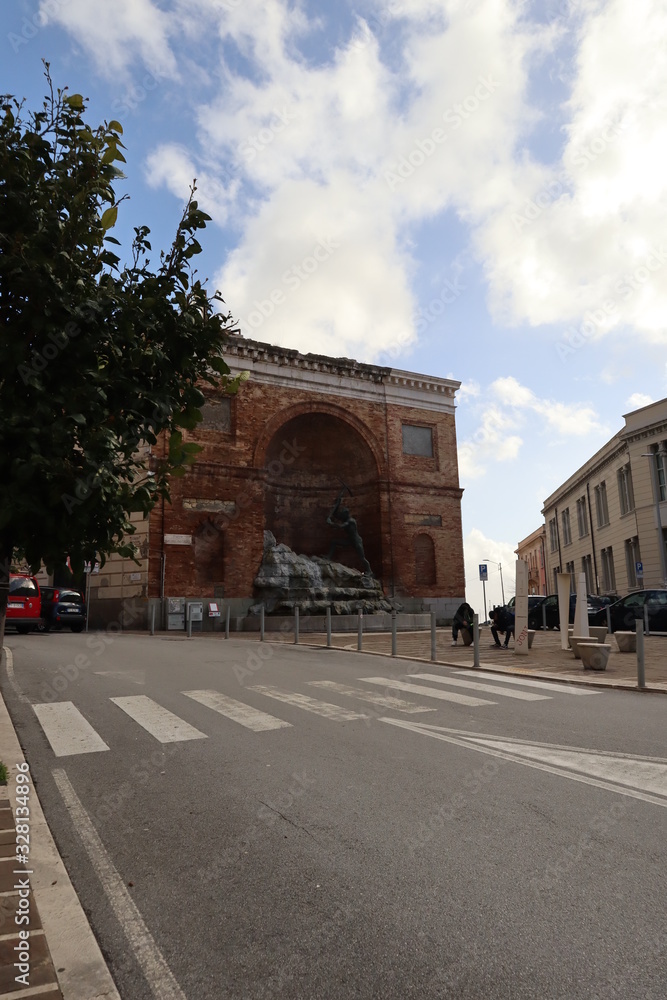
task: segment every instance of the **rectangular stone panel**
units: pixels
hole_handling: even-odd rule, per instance
[[[405,514],[404,519],[406,524],[412,525],[442,527],[442,519],[441,515],[425,514]]]
[[[206,403],[201,407],[202,419],[201,427],[205,429],[211,429],[221,431],[227,433],[231,433],[232,428],[231,415],[231,399],[229,397],[218,400],[212,400]]]
[[[236,505],[234,501],[228,501],[224,500],[186,497],[182,502],[184,510],[191,510],[195,511],[223,513],[232,516],[236,513]]]
[[[428,427],[406,424],[402,424],[402,432],[403,454],[414,455],[425,457],[433,457],[433,439],[432,428]]]

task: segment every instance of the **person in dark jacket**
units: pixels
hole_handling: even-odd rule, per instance
[[[472,640],[473,628],[474,611],[469,604],[464,602],[459,607],[454,615],[452,627],[452,646],[457,646],[458,633],[464,629],[468,630]]]
[[[499,634],[505,634],[505,639],[502,648],[508,649],[510,637],[514,636],[515,619],[514,612],[504,607],[494,609],[491,613],[490,616],[492,622],[491,631],[494,641],[491,647],[501,648],[501,643],[499,638]]]

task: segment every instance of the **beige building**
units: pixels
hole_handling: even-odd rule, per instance
[[[667,398],[624,415],[625,426],[547,499],[543,509],[546,533],[547,591],[556,593],[556,572],[570,572],[574,591],[578,573],[585,573],[588,593],[620,596],[637,589],[667,586]]]
[[[519,543],[516,552],[517,557],[528,563],[529,572],[528,587],[528,595],[547,595],[546,579],[546,528],[542,525]]]

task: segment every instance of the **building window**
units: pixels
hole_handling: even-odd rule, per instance
[[[553,593],[556,594],[558,593],[558,576],[560,572],[560,566],[553,569],[553,580],[554,582],[553,587]]]
[[[582,571],[585,575],[586,579],[586,593],[593,593],[595,590],[595,584],[593,576],[592,562],[591,555],[582,556]]]
[[[587,515],[586,498],[583,497],[577,501],[577,517],[579,538],[582,538],[588,535]]]
[[[558,541],[557,524],[555,516],[549,522],[549,528],[550,550],[552,552],[558,551]]]
[[[609,523],[609,518],[606,491],[606,482],[601,482],[595,489],[596,510],[597,522],[597,527],[603,527]]]
[[[634,509],[635,506],[630,463],[618,470],[618,484],[621,514],[623,515]]]
[[[625,545],[626,567],[629,589],[634,589],[638,587],[638,576],[636,570],[637,563],[641,561],[638,537],[634,537],[626,540]]]
[[[605,593],[615,593],[616,587],[612,547],[601,549],[601,560],[602,588]]]
[[[570,593],[572,594],[576,592],[575,570],[575,566],[574,561],[566,563],[566,571],[570,576]]]
[[[413,455],[424,457],[433,457],[433,436],[431,427],[402,424],[402,442],[404,454]]]
[[[427,535],[422,533],[416,536],[414,544],[415,564],[415,580],[417,584],[431,586],[436,584],[436,569],[435,550],[433,540]]]
[[[567,508],[561,513],[563,537],[563,545],[566,546],[572,543],[570,520],[570,515],[569,508]]]
[[[663,501],[667,499],[667,443],[664,441],[660,447],[656,446],[652,448],[655,456],[655,464],[657,488],[659,500]]]

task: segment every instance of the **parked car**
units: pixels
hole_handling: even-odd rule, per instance
[[[26,634],[34,630],[39,626],[41,618],[41,594],[39,585],[35,577],[24,574],[10,574],[9,589],[6,617],[6,626],[13,626],[20,634]]]
[[[74,632],[81,632],[85,626],[86,618],[86,608],[83,593],[68,587],[42,587],[42,627],[44,631],[57,630],[67,627]]]
[[[557,595],[550,595],[545,598],[533,609],[529,609],[528,623],[529,629],[542,629],[545,616],[547,629],[556,629],[560,627],[559,620],[558,599]],[[587,611],[589,624],[593,624],[596,616],[601,610],[604,616],[605,600],[595,595],[587,595]],[[576,606],[576,594],[571,594],[569,602],[569,613],[568,618],[569,624],[573,624]],[[606,616],[602,624],[606,623]]]
[[[649,631],[662,632],[667,632],[667,589],[650,589],[631,593],[610,605],[609,609],[612,631],[636,631],[636,619],[644,619],[645,608],[648,608],[648,617]],[[607,624],[607,611],[604,607],[593,617],[592,624]]]
[[[542,603],[545,598],[544,595],[528,595],[528,608],[529,612]],[[514,596],[508,601],[507,606],[510,610],[514,611],[516,597]]]

